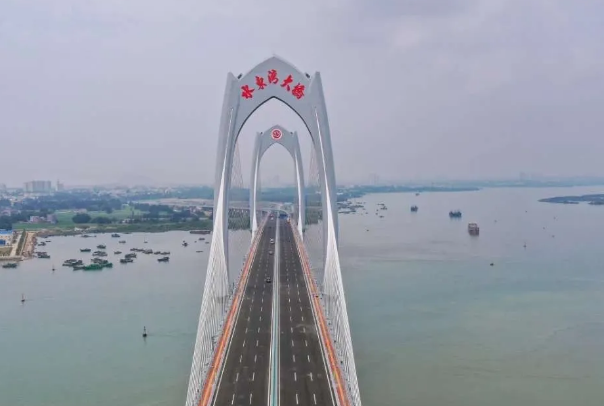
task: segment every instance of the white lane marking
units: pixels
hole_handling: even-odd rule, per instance
[[[317,394],[313,393],[313,399],[315,406],[317,404],[316,395]]]
[[[257,331],[259,334],[260,330],[260,327],[258,327]]]
[[[244,340],[242,346],[243,347],[245,347],[246,341],[247,340]]]
[[[292,355],[293,362],[295,363],[295,355]]]
[[[297,375],[295,371],[294,374],[294,380],[297,381]]]
[[[239,377],[239,371],[236,375],[236,377],[235,381],[237,382]]]
[[[257,360],[257,355],[255,355],[254,360],[255,364]]]
[[[232,406],[234,404],[235,396],[234,392],[233,394],[231,404]]]
[[[303,327],[303,333],[306,333],[305,327]]]
[[[249,398],[249,404],[252,404],[252,395],[254,394],[250,393]]]
[[[289,308],[290,313],[292,310],[291,309],[291,305]]]
[[[308,354],[307,357],[307,362],[310,362],[310,359]]]
[[[294,346],[294,342],[292,338],[291,343],[292,348]]]
[[[242,355],[240,355],[239,362],[240,364],[242,361]]]
[[[314,373],[310,372],[310,380],[313,381],[313,374]]]
[[[304,316],[302,316],[301,319],[301,321],[304,321]]]
[[[258,347],[259,340],[256,340],[256,347]]]
[[[293,327],[290,327],[290,332],[293,333]]]
[[[262,316],[260,316],[259,319],[260,322],[262,320]]]
[[[296,395],[296,404],[299,404],[298,393],[296,393],[295,397]]]
[[[248,316],[247,319],[248,322],[250,320],[250,316]]]
[[[260,311],[262,312],[263,308],[261,305]]]
[[[263,299],[262,297],[261,303],[263,303]]]
[[[252,379],[253,382],[255,379],[255,372],[253,372]]]
[[[248,332],[248,328],[246,327],[245,333],[247,333]]]
[[[302,306],[300,306],[300,310],[302,313],[303,309],[302,311]]]
[[[306,339],[305,342],[305,346],[308,347],[308,344]]]

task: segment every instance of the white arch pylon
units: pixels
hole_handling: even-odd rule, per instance
[[[221,337],[227,314],[233,299],[228,263],[228,222],[229,194],[235,148],[240,132],[248,118],[262,105],[273,98],[278,99],[292,109],[303,121],[311,137],[318,170],[321,191],[325,261],[323,265],[322,301],[324,311],[346,381],[345,385],[353,406],[361,405],[340,266],[338,248],[338,223],[337,198],[331,138],[321,78],[318,72],[312,76],[297,69],[292,65],[277,57],[270,57],[244,75],[228,74],[219,132],[214,194],[213,233],[203,294],[187,395],[186,406],[196,406],[200,398],[205,400],[215,390],[216,364],[223,355],[224,341],[216,348],[217,339]]]
[[[302,158],[300,148],[299,140],[296,132],[291,132],[279,125],[275,125],[265,131],[257,133],[256,137],[252,162],[250,197],[250,218],[252,234],[252,240],[255,236],[258,228],[257,207],[258,190],[260,171],[260,162],[265,152],[272,146],[276,144],[282,145],[290,154],[293,159],[296,179],[298,208],[296,219],[298,231],[302,237],[305,225],[305,198],[304,191],[305,185]]]

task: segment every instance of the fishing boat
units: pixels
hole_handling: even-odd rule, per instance
[[[417,212],[418,210],[418,206],[414,205],[413,206],[412,205],[410,209],[411,211],[412,212]]]
[[[169,261],[169,257],[161,257],[163,258],[158,258],[158,262],[167,262]]]
[[[110,235],[112,236],[111,237],[115,238],[119,238],[120,236],[120,234],[114,233]]]
[[[468,226],[468,233],[473,236],[478,236],[479,234],[479,226],[476,224],[478,223],[469,223]]]
[[[106,245],[100,244],[101,245],[97,245],[97,249],[106,249]]]
[[[81,251],[79,252],[86,253],[91,252],[91,249],[89,248],[83,248],[79,250]]]
[[[2,265],[2,268],[6,269],[10,269],[17,268],[18,264],[16,263],[7,263]]]
[[[103,267],[102,265],[93,263],[93,264],[88,265],[84,266],[83,270],[86,271],[99,271],[103,269]]]
[[[452,218],[461,218],[462,216],[462,215],[461,211],[457,210],[455,211],[450,211],[449,213],[449,217]]]

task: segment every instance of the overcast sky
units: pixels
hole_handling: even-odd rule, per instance
[[[322,72],[333,140],[338,182],[368,182],[375,173],[383,180],[441,179],[515,177],[521,172],[549,175],[604,175],[604,2],[596,0],[312,0],[289,2],[273,0],[237,1],[227,0],[3,0],[0,13],[0,182],[15,186],[32,179],[61,179],[68,184],[156,182],[161,183],[210,183],[213,179],[217,132],[226,72],[243,73],[275,53],[308,73]],[[296,115],[277,102],[268,102],[248,122],[243,130],[240,149],[247,178],[253,135],[277,123],[308,136]],[[278,174],[282,182],[294,181],[288,152],[276,148],[267,153],[262,176]]]

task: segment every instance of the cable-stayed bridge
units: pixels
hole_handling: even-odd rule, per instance
[[[186,402],[186,406],[261,405],[273,406],[282,405],[361,406],[338,250],[337,198],[331,138],[320,73],[308,75],[280,58],[271,57],[243,75],[228,74],[219,132],[213,216],[214,225]],[[289,107],[300,117],[311,139],[310,168],[305,179],[298,133],[277,125],[257,133],[252,157],[249,210],[231,200],[231,191],[243,188],[238,143],[239,133],[248,119],[258,108],[271,99],[277,99]],[[292,157],[297,191],[292,210],[260,209],[260,162],[266,150],[276,144],[285,148]],[[243,265],[238,258],[245,252]],[[243,245],[245,251],[236,252]]]

